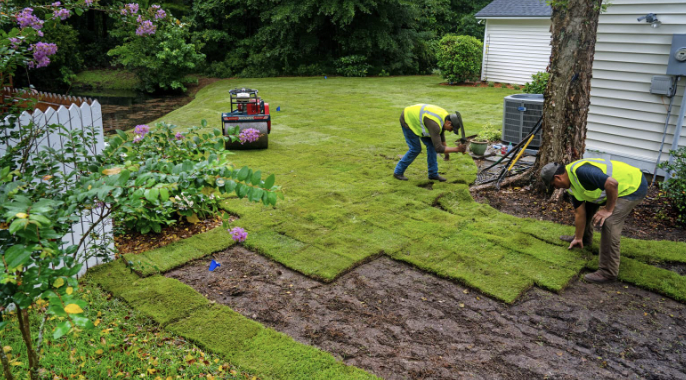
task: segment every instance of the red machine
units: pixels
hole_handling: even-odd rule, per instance
[[[239,141],[226,143],[226,149],[236,150],[237,149],[264,149],[268,147],[268,136],[271,131],[271,120],[269,108],[269,104],[264,102],[258,95],[258,90],[242,88],[229,90],[231,106],[231,112],[227,113],[222,113],[222,119],[224,134],[228,135],[236,126],[240,127],[238,132],[251,128],[257,130],[260,135],[259,140],[252,142],[246,142],[242,144]]]

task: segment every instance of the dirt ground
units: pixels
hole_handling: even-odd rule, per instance
[[[193,287],[209,299],[226,305],[246,316],[284,333],[303,343],[313,345],[331,353],[348,364],[357,366],[386,379],[686,379],[686,306],[653,293],[620,283],[597,285],[574,280],[561,295],[533,288],[513,305],[508,306],[455,283],[427,274],[383,256],[346,274],[332,284],[319,283],[241,247],[235,247],[166,274]],[[214,258],[223,265],[212,273],[208,271],[209,261]]]
[[[573,225],[574,221],[572,204],[568,201],[562,201],[558,203],[550,204],[545,196],[539,195],[525,188],[507,188],[500,191],[471,191],[472,195],[477,202],[488,204],[504,213],[520,217],[528,217],[541,220],[547,220],[568,225]],[[667,200],[656,187],[652,187],[646,197],[632,212],[626,220],[622,235],[633,238],[651,240],[666,240],[686,242],[686,226],[676,224],[677,213]]]

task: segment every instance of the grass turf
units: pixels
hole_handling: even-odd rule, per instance
[[[464,283],[505,302],[511,303],[533,284],[558,292],[586,266],[590,256],[588,251],[569,251],[557,236],[572,233],[572,227],[528,219],[515,218],[473,201],[466,186],[475,180],[476,167],[469,156],[452,155],[449,162],[439,161],[439,171],[449,182],[432,184],[427,180],[426,155],[422,153],[405,173],[411,181],[396,181],[391,175],[398,160],[407,150],[398,121],[402,107],[417,103],[430,103],[461,112],[469,135],[475,134],[484,123],[500,124],[503,98],[515,91],[505,89],[441,86],[439,78],[431,76],[385,78],[296,78],[242,79],[219,81],[201,90],[192,103],[165,116],[162,120],[184,127],[198,124],[202,118],[207,119],[210,127],[220,127],[220,113],[230,110],[227,90],[238,87],[257,88],[271,107],[273,123],[269,150],[237,151],[233,161],[238,167],[246,165],[266,173],[274,173],[286,196],[275,208],[231,199],[223,204],[227,210],[240,216],[239,224],[250,232],[247,246],[291,268],[324,281],[331,281],[351,268],[382,252],[423,269]],[[667,261],[686,262],[686,244],[622,239],[624,257],[644,262]],[[638,266],[623,266],[621,278],[677,299],[683,298],[684,277],[676,278],[667,270],[651,267],[655,282],[649,286],[631,273]],[[667,279],[680,285],[662,286]],[[449,145],[454,145],[455,135],[449,135]]]

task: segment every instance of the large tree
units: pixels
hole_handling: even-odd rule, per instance
[[[587,119],[590,102],[590,87],[599,15],[602,7],[602,0],[554,0],[549,2],[552,7],[552,48],[549,69],[550,77],[545,93],[545,100],[543,114],[542,142],[534,172],[537,173],[539,168],[550,162],[568,163],[581,158],[585,150]]]

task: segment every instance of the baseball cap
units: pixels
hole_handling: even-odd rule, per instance
[[[456,112],[449,114],[449,116],[451,123],[453,127],[453,132],[458,135],[460,131],[464,131],[462,117],[461,119],[461,115],[458,111],[454,111]]]
[[[540,174],[541,179],[543,180],[546,185],[546,186],[550,186],[552,181],[555,174],[558,169],[562,164],[556,163],[548,163],[541,169]]]

